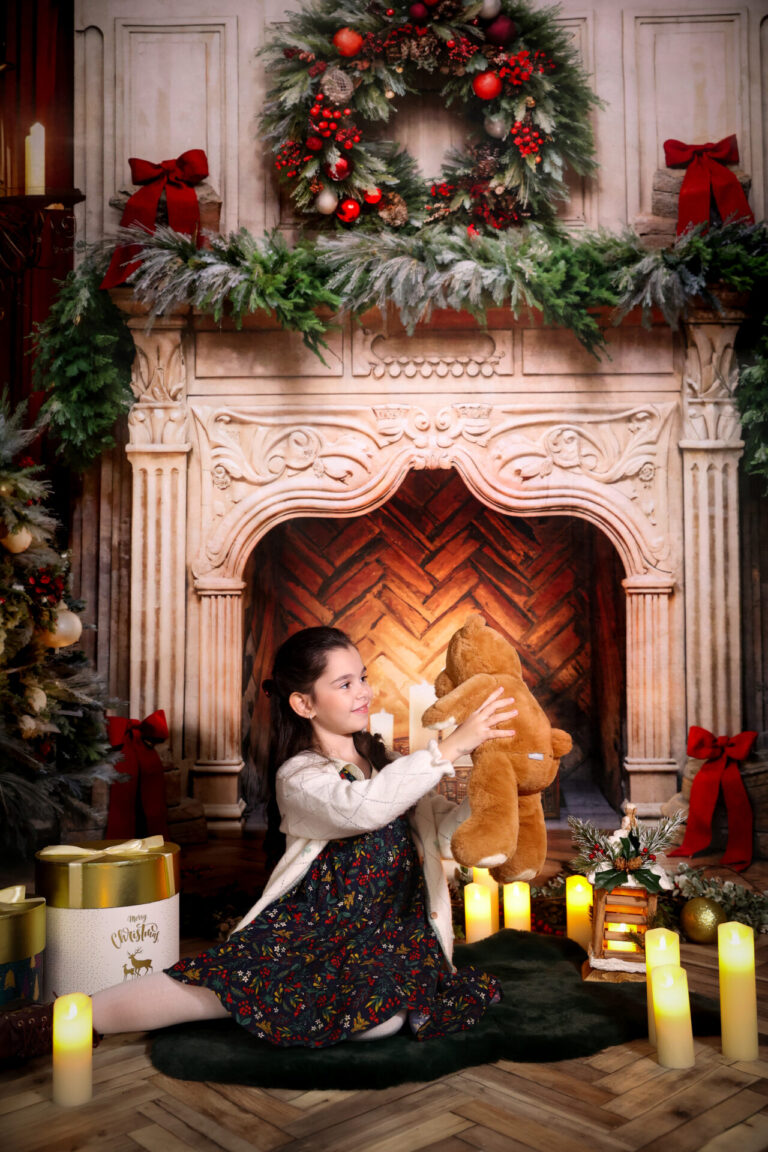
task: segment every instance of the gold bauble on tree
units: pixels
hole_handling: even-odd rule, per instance
[[[717,930],[719,924],[726,922],[727,916],[721,904],[711,898],[697,897],[687,901],[680,914],[680,921],[682,929],[690,941],[700,944],[707,944],[714,943],[717,939]]]
[[[72,645],[78,641],[82,633],[82,623],[79,616],[67,608],[62,601],[56,608],[56,624],[54,629],[43,631],[40,635],[41,642],[48,647],[59,648]]]
[[[13,554],[19,554],[27,550],[32,542],[33,537],[29,530],[25,526],[21,526],[4,535],[0,540],[0,544],[9,552]]]

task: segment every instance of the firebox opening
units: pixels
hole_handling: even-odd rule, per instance
[[[266,798],[268,703],[259,689],[276,647],[293,631],[310,625],[333,624],[345,630],[361,650],[374,690],[374,711],[391,714],[395,750],[409,750],[409,692],[413,686],[432,683],[443,665],[446,642],[472,611],[508,636],[519,651],[526,681],[554,724],[572,734],[575,748],[561,763],[560,784],[564,791],[595,785],[615,809],[622,798],[621,768],[625,751],[625,613],[621,563],[609,539],[591,524],[576,517],[513,517],[490,509],[469,492],[456,472],[412,471],[385,506],[356,518],[298,517],[276,527],[255,547],[246,568],[243,725],[244,795],[253,820],[259,824]]]

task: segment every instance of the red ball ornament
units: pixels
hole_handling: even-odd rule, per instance
[[[425,4],[417,0],[417,2],[412,3],[409,8],[409,17],[417,24],[423,24],[428,18],[428,10]]]
[[[352,170],[352,163],[346,157],[342,156],[333,164],[327,165],[325,170],[330,179],[337,181],[345,180]]]
[[[379,188],[373,188],[363,192],[363,198],[365,202],[370,205],[375,205],[381,202],[382,196],[382,190]]]
[[[487,100],[491,100],[497,97],[502,91],[502,81],[496,73],[491,71],[486,71],[474,77],[472,84],[473,90],[480,99]]]
[[[344,57],[351,57],[357,54],[362,46],[363,42],[363,37],[356,31],[348,27],[341,28],[333,37],[332,41],[340,55]]]
[[[345,223],[352,223],[359,217],[361,209],[359,203],[355,200],[351,198],[346,198],[341,201],[336,214],[341,221]]]
[[[503,47],[508,44],[515,38],[516,32],[516,26],[509,16],[502,13],[498,15],[486,29],[485,34],[487,41],[497,46]]]
[[[321,150],[323,146],[323,142],[321,138],[315,135],[311,135],[306,138],[306,147],[311,151],[317,151]]]

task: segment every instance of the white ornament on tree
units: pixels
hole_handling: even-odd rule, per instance
[[[25,701],[32,712],[38,713],[46,707],[47,701],[47,696],[45,692],[37,686],[29,686],[25,693]]]
[[[36,735],[38,728],[36,720],[30,715],[24,714],[19,717],[19,728],[23,739],[29,739]]]
[[[497,139],[501,139],[505,137],[508,131],[508,125],[506,120],[501,117],[489,116],[484,119],[484,128],[487,134],[492,137]]]
[[[501,12],[501,0],[483,0],[479,14],[480,18],[487,20],[493,19]]]
[[[331,215],[336,211],[338,204],[338,196],[333,190],[324,187],[317,196],[314,203],[315,210],[324,215]]]
[[[3,537],[0,542],[7,551],[13,554],[18,554],[27,550],[32,542],[32,535],[28,529],[24,526],[20,526]]]
[[[56,625],[54,629],[42,632],[40,638],[47,647],[58,648],[72,645],[78,641],[82,633],[82,623],[79,616],[67,608],[62,601],[56,608]]]

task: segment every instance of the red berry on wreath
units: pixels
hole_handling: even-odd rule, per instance
[[[511,18],[504,14],[500,14],[488,27],[485,32],[486,40],[494,45],[502,47],[507,45],[515,38],[516,32],[516,26],[514,22]]]
[[[423,24],[428,18],[428,10],[425,4],[417,0],[417,2],[411,4],[409,8],[409,17],[417,24]]]
[[[351,57],[357,54],[362,46],[363,42],[363,37],[356,31],[348,27],[345,27],[338,30],[332,39],[333,43],[340,55],[346,57]]]
[[[495,99],[502,92],[502,82],[498,75],[492,71],[486,71],[474,77],[472,84],[473,91],[480,99],[487,100]]]
[[[341,221],[345,223],[352,223],[359,217],[361,209],[359,203],[355,200],[351,198],[345,198],[340,204],[336,214]]]
[[[352,168],[351,161],[342,155],[335,163],[327,165],[325,170],[330,179],[337,181],[345,180],[350,173]]]
[[[323,146],[323,142],[321,138],[315,135],[307,136],[306,143],[306,147],[311,151],[317,151],[321,150]]]
[[[363,191],[363,199],[367,204],[374,205],[380,203],[382,196],[382,191],[379,187]]]

